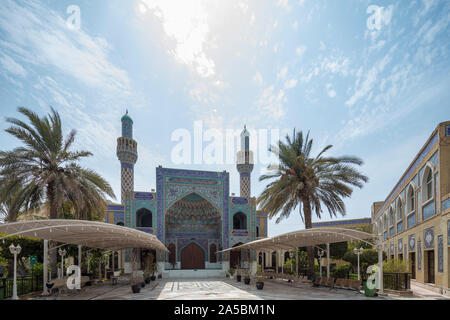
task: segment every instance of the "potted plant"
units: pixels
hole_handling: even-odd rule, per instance
[[[230,268],[228,271],[227,276],[231,279],[233,279],[234,273],[235,275],[235,270],[234,268]]]
[[[149,284],[151,281],[151,275],[149,271],[145,271],[144,274],[144,280],[145,284]]]
[[[251,284],[250,283],[250,274],[248,269],[244,269],[242,273],[244,277],[244,283],[247,285]]]
[[[239,264],[236,268],[236,278],[237,282],[241,282],[241,272]]]
[[[265,277],[263,273],[260,264],[258,267],[258,270],[256,274],[256,287],[258,290],[262,290],[264,286],[264,281]]]

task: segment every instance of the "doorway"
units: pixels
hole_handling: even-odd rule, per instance
[[[425,282],[434,284],[435,282],[435,261],[434,250],[429,250],[431,251],[425,251],[426,257],[426,264],[425,269],[426,267],[425,273],[426,277],[427,277]]]
[[[411,273],[411,277],[412,279],[416,279],[416,273],[415,252],[410,252],[409,255],[409,264]]]
[[[184,248],[181,252],[181,269],[205,269],[205,256],[204,252],[200,246],[195,243],[192,242]]]

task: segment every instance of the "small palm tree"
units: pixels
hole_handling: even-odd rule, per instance
[[[329,144],[315,157],[311,156],[313,140],[309,138],[309,133],[304,137],[301,131],[296,133],[295,128],[292,137],[286,135],[286,143],[279,141],[278,146],[271,146],[269,150],[279,157],[279,166],[268,165],[269,173],[260,177],[258,181],[276,179],[268,184],[265,189],[258,198],[260,209],[268,214],[269,218],[278,217],[275,223],[279,223],[282,219],[289,217],[290,213],[298,207],[300,215],[307,229],[312,228],[312,210],[320,219],[323,205],[327,208],[331,217],[335,217],[339,213],[344,216],[347,212],[342,198],[350,197],[353,191],[351,185],[362,189],[363,183],[369,179],[356,170],[352,165],[362,165],[363,161],[359,158],[346,156],[340,157],[324,157],[324,153],[333,147]],[[314,261],[313,248],[308,246],[308,260],[310,276],[314,273]]]

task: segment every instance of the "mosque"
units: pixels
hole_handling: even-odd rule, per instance
[[[117,139],[117,156],[121,164],[121,204],[107,204],[105,222],[137,229],[154,235],[169,249],[170,253],[152,252],[158,263],[158,273],[166,277],[192,276],[194,271],[196,276],[221,276],[231,267],[256,268],[256,252],[215,253],[219,251],[267,236],[267,214],[256,210],[256,198],[251,196],[251,173],[253,169],[253,154],[250,148],[250,135],[245,126],[240,136],[240,149],[237,153],[237,169],[240,175],[240,197],[229,194],[229,172],[224,171],[220,172],[165,168],[161,166],[156,167],[156,190],[144,192],[134,190],[134,169],[138,159],[137,141],[133,139],[133,121],[127,113],[121,118],[122,128],[122,136]],[[129,252],[125,251],[118,255],[115,265],[122,269],[127,273],[131,271]],[[142,249],[140,258],[150,253]]]

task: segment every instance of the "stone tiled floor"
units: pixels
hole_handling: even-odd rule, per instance
[[[444,297],[434,294],[430,294],[422,290],[419,294],[412,297],[400,297],[391,295],[374,298],[369,298],[351,291],[345,290],[330,290],[327,288],[314,288],[309,285],[303,285],[295,287],[281,280],[267,280],[263,290],[257,290],[253,281],[250,285],[228,279],[221,278],[219,279],[200,279],[158,280],[141,289],[140,294],[133,294],[129,285],[119,285],[113,286],[109,283],[85,287],[81,293],[71,293],[49,296],[51,297],[37,297],[34,299],[53,300],[209,300],[213,299],[234,300],[264,300],[268,299],[279,300],[346,300],[407,299],[440,299]]]

